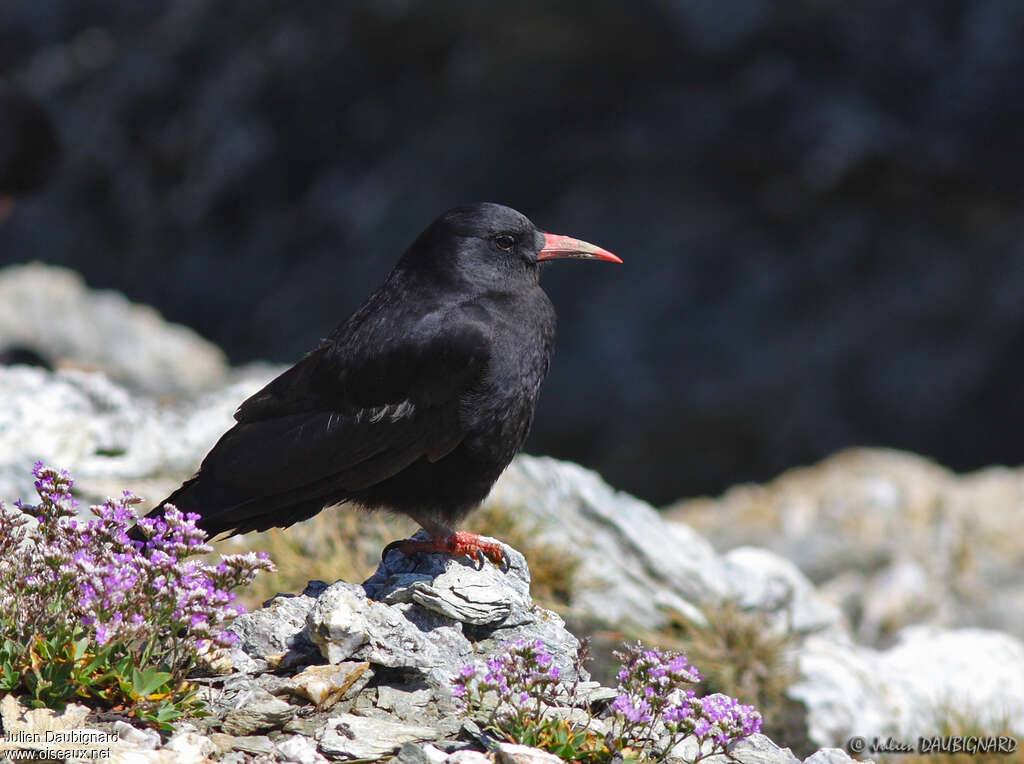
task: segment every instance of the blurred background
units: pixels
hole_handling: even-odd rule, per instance
[[[856,2],[825,0],[690,0],[467,2],[266,0],[153,0],[118,4],[93,0],[0,0],[0,72],[47,107],[65,148],[63,169],[45,191],[22,202],[0,230],[0,265],[38,260],[77,269],[91,286],[116,289],[219,343],[234,364],[259,359],[290,363],[316,344],[380,282],[402,251],[432,218],[454,204],[487,199],[515,206],[546,230],[585,238],[622,256],[621,268],[562,263],[544,275],[561,320],[558,347],[527,450],[567,458],[598,470],[614,485],[658,504],[766,477],[853,444],[887,445],[929,455],[957,469],[1024,461],[1024,193],[1024,4],[1011,0]]]

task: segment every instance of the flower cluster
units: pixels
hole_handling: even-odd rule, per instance
[[[36,507],[16,502],[23,515],[0,508],[0,547],[21,550],[0,563],[0,630],[3,638],[26,644],[34,635],[63,630],[76,636],[85,634],[98,646],[117,642],[144,661],[166,665],[172,672],[193,661],[198,651],[231,644],[235,636],[224,629],[230,619],[243,611],[230,590],[249,583],[259,570],[273,569],[267,557],[250,554],[224,557],[215,567],[189,557],[212,551],[205,541],[205,532],[195,526],[199,515],[185,514],[168,505],[162,519],[140,519],[137,524],[147,540],[135,541],[127,533],[136,520],[132,506],[141,501],[127,491],[119,498],[90,508],[95,518],[87,523],[77,520],[69,474],[36,464],[33,472],[40,502]],[[34,529],[27,515],[37,519]]]
[[[645,648],[640,644],[626,646],[623,652],[614,653],[623,664],[617,675],[619,689],[601,725],[588,714],[585,722],[569,723],[565,714],[552,713],[551,705],[589,707],[589,703],[577,696],[577,684],[561,685],[559,671],[541,641],[526,643],[520,640],[505,645],[504,652],[487,660],[485,665],[467,664],[452,681],[452,692],[463,711],[479,719],[486,729],[512,742],[540,745],[569,759],[602,763],[625,759],[663,761],[676,745],[692,735],[699,747],[695,761],[717,753],[727,753],[734,742],[760,731],[761,717],[755,709],[721,693],[698,697],[692,686],[703,679],[682,653]],[[582,670],[582,663],[576,663],[576,674]]]
[[[695,691],[687,686],[701,681],[702,677],[682,653],[647,649],[639,644],[626,646],[625,651],[614,654],[623,663],[618,675],[618,693],[611,706],[616,737],[635,746],[656,745],[666,753],[677,744],[691,735],[696,739],[701,753],[699,758],[717,753],[724,753],[736,741],[760,731],[762,718],[753,706],[741,704],[735,699],[719,693],[697,698]]]
[[[503,652],[487,660],[484,665],[470,664],[463,666],[458,677],[452,680],[452,693],[458,703],[464,710],[481,711],[486,708],[491,709],[486,724],[491,725],[499,718],[516,727],[525,723],[531,718],[540,720],[546,703],[553,700],[560,677],[560,671],[541,639],[529,642],[520,639],[504,644]]]

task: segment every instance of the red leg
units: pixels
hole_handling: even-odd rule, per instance
[[[382,558],[393,548],[397,548],[404,554],[412,554],[417,552],[430,553],[445,553],[455,556],[468,556],[483,563],[485,557],[500,566],[507,563],[504,552],[500,544],[485,540],[477,534],[459,531],[453,531],[447,527],[427,518],[414,517],[430,537],[430,541],[408,540],[396,541],[387,545],[382,554]]]

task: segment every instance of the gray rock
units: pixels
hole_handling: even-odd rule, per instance
[[[262,735],[253,735],[249,736],[236,736],[231,738],[231,746],[233,750],[254,754],[259,754],[268,755],[274,753],[276,749],[275,743],[271,741],[269,737]]]
[[[396,759],[403,764],[444,764],[449,755],[432,744],[405,743],[401,747],[396,755]]]
[[[365,588],[344,582],[333,584],[320,595],[310,610],[308,620],[309,633],[324,657],[333,663],[349,660],[364,660],[383,667],[412,670],[423,676],[431,687],[448,689],[450,680],[464,664],[503,649],[506,642],[518,639],[541,640],[567,678],[573,677],[573,664],[579,645],[558,615],[532,605],[528,592],[529,571],[521,555],[509,549],[510,566],[504,571],[489,563],[475,565],[437,555],[388,555]],[[461,616],[475,620],[485,612],[493,613],[484,620],[495,626],[470,639],[461,621],[437,611],[459,612],[456,601],[477,603],[460,611]],[[398,599],[392,605],[367,598],[367,590],[382,598]],[[429,607],[415,600],[426,593],[423,600]]]
[[[667,610],[673,610],[696,622],[703,622],[700,606],[714,606],[726,599],[743,599],[747,606],[777,615],[778,622],[798,621],[807,629],[836,625],[839,611],[820,600],[811,585],[781,558],[768,554],[727,559],[717,555],[709,543],[684,523],[667,523],[654,508],[627,494],[613,490],[595,474],[573,464],[520,455],[502,475],[487,501],[531,523],[535,537],[564,549],[566,555],[580,563],[569,608],[572,616],[614,625],[656,629],[665,623]]]
[[[257,658],[266,661],[271,658],[279,665],[295,664],[319,659],[319,652],[311,640],[305,623],[308,615],[316,600],[306,595],[292,596],[279,594],[261,608],[239,616],[228,628],[240,638],[234,649],[241,650],[251,658]]]
[[[476,651],[484,656],[503,651],[507,643],[522,640],[526,642],[540,641],[543,645],[543,649],[552,656],[555,665],[559,668],[562,678],[566,681],[573,681],[576,677],[575,661],[580,645],[579,641],[566,628],[563,619],[556,613],[535,606],[529,613],[531,620],[525,624],[509,628],[502,628],[491,631],[487,637],[476,642],[474,646]],[[583,679],[590,679],[584,671]]]
[[[234,708],[227,712],[222,725],[225,732],[234,736],[243,736],[282,728],[294,716],[298,709],[260,688],[255,688],[238,694],[234,702]]]
[[[413,604],[388,605],[369,600],[361,586],[339,581],[327,589],[318,599],[310,612],[308,621],[311,637],[328,661],[335,664],[347,659],[362,660],[385,667],[411,669],[430,676],[435,684],[444,686],[460,665],[470,658],[472,650],[458,623]]]
[[[766,764],[800,764],[800,760],[787,748],[781,748],[765,735],[755,734],[737,742],[732,748],[729,756],[718,754],[707,757],[708,744],[700,750],[695,739],[691,736],[677,744],[669,754],[669,761],[682,762],[692,762],[703,749],[705,757],[700,760],[712,764]]]
[[[901,628],[927,623],[945,627],[974,626],[1003,630],[1024,639],[1024,589],[1019,572],[1024,561],[1024,546],[1019,535],[1006,533],[1006,517],[1019,516],[1024,508],[1024,470],[994,467],[960,476],[921,456],[891,449],[847,449],[814,465],[790,470],[766,484],[734,486],[719,498],[688,500],[665,512],[667,518],[686,521],[724,550],[747,543],[767,548],[795,563],[825,594],[842,605],[860,641],[877,646],[890,645]]]
[[[434,693],[428,688],[420,688],[411,690],[384,685],[377,688],[376,708],[386,711],[400,719],[409,719],[413,717],[422,717],[426,706],[434,701]]]
[[[563,759],[553,754],[530,746],[507,743],[500,743],[495,751],[496,761],[500,764],[563,764]]]
[[[502,567],[444,554],[405,555],[396,550],[392,551],[374,575],[363,584],[370,598],[387,603],[416,603],[427,609],[457,621],[477,625],[514,624],[521,621],[531,604],[529,590],[530,580],[528,567],[522,554],[503,544],[507,565]],[[421,530],[412,538],[425,540],[430,537]]]
[[[327,728],[319,744],[320,751],[332,758],[373,759],[393,754],[406,742],[422,742],[432,740],[439,736],[438,730],[430,727],[363,717],[349,714],[333,717],[328,721]]]
[[[88,289],[81,276],[75,271],[38,263],[0,269],[0,335],[6,343],[26,345],[51,357],[87,368],[100,369],[112,378],[135,389],[154,395],[194,396],[220,386],[226,381],[228,369],[224,352],[187,327],[165,321],[154,308],[129,302],[120,292]]]

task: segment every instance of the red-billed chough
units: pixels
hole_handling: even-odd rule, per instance
[[[402,542],[402,551],[439,551],[502,560],[501,548],[472,534],[452,531],[455,524],[480,503],[526,439],[553,349],[556,321],[553,306],[538,282],[542,263],[558,258],[584,258],[621,262],[614,254],[583,241],[539,231],[523,214],[502,205],[483,203],[453,208],[434,221],[407,250],[381,286],[317,348],[242,404],[234,416],[237,421],[205,457],[198,472],[149,514],[160,514],[165,502],[201,516],[197,524],[211,535],[285,527],[314,515],[328,506],[345,502],[404,513],[418,522],[433,539],[429,542]]]

